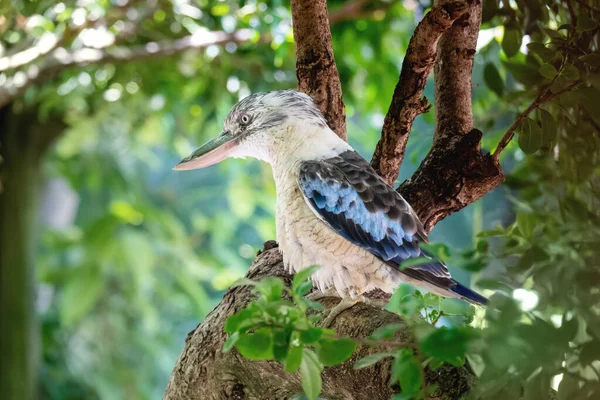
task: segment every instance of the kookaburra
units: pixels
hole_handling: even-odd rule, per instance
[[[223,131],[179,163],[174,170],[191,170],[206,167],[230,157],[253,157],[271,164],[276,185],[276,238],[286,266],[293,272],[314,265],[322,266],[311,277],[318,290],[334,289],[344,299],[357,300],[363,294],[377,288],[390,293],[403,281],[441,296],[460,298],[477,305],[485,305],[488,300],[452,278],[446,266],[419,248],[419,242],[427,242],[427,235],[418,217],[410,205],[399,193],[386,183],[356,151],[329,128],[324,117],[308,95],[292,90],[285,90],[249,95],[233,107],[225,121]],[[400,266],[404,260],[421,256],[432,260],[406,268]]]

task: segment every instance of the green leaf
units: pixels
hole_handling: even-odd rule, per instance
[[[276,329],[273,336],[273,356],[276,361],[283,362],[286,358],[289,352],[290,342],[292,331],[291,329]]]
[[[591,364],[594,360],[600,360],[600,341],[596,340],[592,340],[592,341],[585,343],[582,347],[580,355],[580,360],[581,364],[586,366]]]
[[[386,358],[395,356],[395,354],[390,352],[385,352],[381,353],[377,353],[366,356],[356,361],[353,368],[358,369],[364,368],[374,364]]]
[[[539,109],[542,135],[542,146],[548,146],[552,143],[556,141],[557,135],[557,125],[555,120],[551,113],[543,109]]]
[[[506,61],[502,61],[502,63],[505,67],[518,82],[526,86],[530,86],[535,85],[543,81],[542,77],[538,71],[539,67],[528,64],[524,64],[519,62]]]
[[[575,396],[580,392],[579,381],[575,378],[570,375],[565,374],[559,385],[558,389],[557,396],[559,400],[571,400],[578,397]]]
[[[535,42],[531,42],[526,45],[530,51],[538,55],[544,62],[548,63],[552,61],[557,53],[554,51],[547,48],[543,43]]]
[[[235,333],[231,334],[224,344],[223,348],[223,352],[229,352],[231,349],[235,344],[239,338],[240,334],[239,332],[233,332]]]
[[[518,212],[516,218],[517,225],[519,229],[523,236],[527,238],[532,236],[534,230],[536,225],[536,218],[534,214],[528,213],[524,213]]]
[[[492,91],[498,95],[498,97],[502,97],[504,90],[504,81],[500,75],[496,66],[492,63],[487,63],[484,68],[483,74],[484,80],[486,84]]]
[[[251,360],[267,360],[273,358],[273,354],[272,350],[273,344],[273,336],[270,328],[263,328],[251,334],[240,334],[236,344],[236,347],[242,356]]]
[[[540,127],[535,121],[528,117],[523,120],[520,126],[519,131],[518,142],[519,146],[524,153],[528,154],[532,154],[539,150],[542,144],[542,132]]]
[[[256,286],[257,284],[257,282],[247,278],[243,277],[242,277],[231,284],[230,288],[234,288],[240,286]]]
[[[578,17],[577,19],[576,30],[580,32],[584,32],[592,30],[597,28],[598,26],[599,25],[586,14],[585,13],[581,13]]]
[[[92,266],[88,267],[83,267],[77,270],[77,272],[73,273],[62,290],[61,296],[60,319],[67,327],[72,325],[87,314],[91,312],[104,292],[105,281],[103,276],[101,276],[99,268]]]
[[[282,296],[283,290],[285,286],[283,282],[280,278],[271,277],[267,277],[257,282],[256,287],[260,293],[266,297],[268,301],[275,301],[280,300]]]
[[[554,66],[550,64],[546,63],[539,67],[539,73],[545,78],[549,80],[551,80],[555,77],[558,72]]]
[[[299,369],[301,364],[303,351],[303,347],[294,346],[290,350],[285,361],[284,368],[285,371],[290,373],[295,372]]]
[[[549,375],[543,370],[528,379],[524,386],[524,391],[523,400],[536,400],[543,399],[547,398],[551,388],[550,383],[551,380]]]
[[[522,36],[521,31],[513,27],[505,28],[504,35],[502,41],[502,48],[505,54],[510,58],[518,54],[521,44],[522,40]]]
[[[318,358],[322,364],[330,366],[339,364],[345,361],[352,356],[352,354],[357,344],[352,339],[346,338],[337,339],[323,338],[318,343],[317,350]]]
[[[574,65],[566,65],[561,72],[561,76],[565,79],[569,81],[574,81],[578,80],[580,76],[579,71]]]
[[[400,269],[403,269],[420,265],[430,263],[431,259],[427,257],[421,256],[417,257],[412,257],[405,260],[401,262],[400,267]]]
[[[456,366],[464,365],[468,345],[472,339],[476,338],[476,334],[474,329],[469,327],[458,327],[450,328],[442,327],[433,331],[421,344],[421,348],[424,354],[435,358],[443,362],[446,362]]]
[[[305,295],[312,289],[313,285],[311,281],[307,281],[300,283],[298,286],[293,289],[295,295],[299,296],[301,297]]]
[[[297,293],[297,288],[304,282],[308,280],[310,276],[320,268],[320,266],[318,265],[315,265],[308,267],[301,270],[297,272],[294,276],[292,283],[292,290]]]
[[[230,334],[234,332],[248,328],[253,324],[253,320],[254,312],[249,309],[243,309],[237,313],[230,316],[227,320],[225,324],[225,332]]]
[[[412,349],[401,349],[392,366],[391,378],[392,382],[399,382],[403,393],[414,396],[420,392],[423,382],[423,377],[421,367],[418,361],[413,354]]]
[[[600,54],[598,53],[593,53],[578,57],[581,61],[595,68],[600,67]]]
[[[377,340],[387,338],[392,338],[397,331],[406,327],[406,324],[396,323],[388,324],[376,329],[370,336],[372,339]]]
[[[322,337],[323,333],[323,329],[319,328],[310,328],[308,329],[300,332],[300,339],[302,343],[306,344],[310,344],[315,343]]]
[[[307,396],[309,400],[316,400],[316,399],[321,391],[322,385],[321,372],[323,367],[319,362],[316,354],[311,349],[303,349],[303,354],[301,359],[300,368],[302,383],[302,387],[306,396]]]

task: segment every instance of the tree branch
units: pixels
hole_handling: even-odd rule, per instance
[[[302,393],[299,373],[284,373],[281,364],[271,361],[253,361],[243,358],[235,349],[223,354],[222,349],[227,336],[224,332],[224,325],[227,318],[247,305],[254,298],[248,286],[241,286],[229,290],[221,302],[187,338],[184,350],[176,364],[164,396],[164,400],[199,399],[287,399]],[[386,400],[399,391],[398,387],[389,385],[392,360],[386,359],[370,367],[357,370],[352,367],[356,360],[369,354],[391,350],[394,345],[373,347],[368,344],[359,344],[352,358],[339,366],[325,368],[322,374],[323,382],[322,397],[332,399],[375,400]],[[367,338],[376,328],[393,323],[402,323],[401,319],[396,315],[363,303],[359,303],[338,315],[331,326],[340,337]],[[448,365],[434,371],[426,370],[426,383],[439,385],[433,397],[440,400],[458,399],[464,396],[473,385],[475,378],[466,367],[455,368]],[[270,276],[282,277],[288,286],[293,278],[285,270],[275,242],[266,242],[264,250],[255,260],[247,275],[251,279],[255,280]],[[395,339],[403,343],[409,341],[409,332],[400,329]],[[339,299],[325,298],[322,303],[328,309],[336,305]]]
[[[395,88],[392,100],[384,121],[381,138],[376,147],[371,163],[373,167],[389,184],[393,184],[399,172],[411,128],[414,120],[419,114],[429,111],[430,107],[426,98],[421,98],[428,77],[435,64],[437,43],[444,32],[451,27],[453,22],[467,11],[469,5],[461,0],[433,8],[417,26],[409,44],[402,66],[399,81]]]
[[[296,44],[296,71],[299,90],[311,96],[325,117],[330,128],[339,136],[345,140],[347,140],[344,103],[343,103],[341,86],[333,52],[326,0],[291,0],[294,39]]]
[[[564,93],[571,91],[583,84],[583,81],[577,81],[561,91],[554,93],[550,92],[549,86],[543,88],[532,102],[524,111],[519,114],[512,125],[508,129],[501,139],[492,156],[494,161],[498,162],[501,153],[507,146],[514,136],[516,130],[527,116],[534,110],[541,105],[549,101],[550,101]]]
[[[41,65],[31,65],[27,72],[19,71],[13,76],[8,78],[6,83],[0,89],[0,108],[23,95],[28,88],[41,85],[51,80],[59,73],[69,68],[97,64],[116,62],[136,61],[174,55],[192,49],[198,50],[203,49],[211,45],[221,45],[231,42],[239,43],[249,41],[253,35],[253,31],[248,29],[242,29],[231,34],[221,31],[199,31],[193,34],[174,41],[154,42],[134,47],[127,47],[115,46],[104,49],[84,48],[68,52],[63,48],[59,48],[53,51]],[[264,41],[270,39],[265,36],[260,39]]]
[[[439,63],[435,67],[434,71],[435,77],[435,92],[436,120],[434,141],[449,136],[469,133],[473,128],[472,100],[471,96],[472,88],[472,73],[474,58],[481,19],[482,8],[480,0],[469,0],[469,11],[460,17],[440,40],[438,44]],[[449,0],[435,0],[435,5],[440,6],[448,4]]]
[[[413,176],[402,184],[398,190],[413,207],[429,231],[440,220],[479,199],[504,181],[504,175],[497,161],[488,154],[482,154],[480,148],[482,133],[473,128],[473,121],[471,92],[472,88],[471,79],[474,57],[481,18],[481,0],[469,0],[469,10],[459,18],[438,42],[439,61],[434,68],[435,86],[436,123],[432,148]],[[436,7],[451,4],[446,0],[436,0]]]

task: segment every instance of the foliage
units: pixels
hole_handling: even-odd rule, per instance
[[[316,325],[321,316],[309,313],[310,309],[323,310],[323,306],[304,296],[312,289],[312,283],[308,278],[319,266],[303,269],[295,276],[289,289],[280,278],[265,278],[257,282],[244,278],[237,281],[233,286],[250,285],[258,297],[245,308],[228,318],[224,330],[230,335],[224,345],[223,351],[229,352],[234,346],[241,355],[252,360],[275,360],[283,364],[286,372],[300,371],[304,393],[308,399],[317,399],[322,385],[320,374],[324,367],[342,364],[351,357],[357,345],[397,347],[394,351],[372,354],[356,361],[354,368],[364,368],[389,357],[394,358],[390,384],[398,383],[402,389],[402,399],[420,398],[436,389],[424,386],[425,367],[434,369],[446,362],[456,365],[464,364],[469,341],[477,337],[477,331],[463,324],[472,320],[472,308],[430,294],[424,295],[418,292],[402,294],[400,290],[394,296],[400,300],[389,303],[393,309],[405,318],[406,324],[394,324],[383,326],[375,331],[367,339],[339,337],[330,329]],[[442,315],[462,318],[463,323],[457,326],[437,329],[433,327]],[[397,331],[410,329],[414,342],[399,342],[393,340]],[[404,307],[409,302],[413,307]],[[402,290],[410,290],[406,285]]]
[[[232,104],[250,92],[296,86],[289,8],[281,1],[198,1],[37,1],[16,1],[0,6],[0,58],[54,39],[65,50],[100,49],[108,52],[179,39],[206,30],[252,29],[252,40],[183,53],[173,58],[84,65],[62,71],[48,84],[30,87],[13,105],[14,109],[34,108],[41,122],[55,115],[69,125],[44,165],[47,181],[67,183],[60,193],[72,192],[80,205],[42,207],[41,245],[38,254],[38,311],[42,319],[42,385],[45,398],[159,398],[185,335],[216,304],[223,290],[242,274],[262,241],[274,237],[272,200],[275,191],[267,168],[235,161],[192,175],[170,175],[170,167],[199,143],[214,135]],[[394,356],[393,378],[406,390],[400,396],[420,397],[429,390],[422,387],[423,368],[434,368],[442,362],[461,364],[466,357],[481,379],[477,395],[487,399],[519,398],[523,386],[526,398],[542,398],[551,386],[558,389],[559,399],[595,398],[599,392],[600,349],[598,252],[599,94],[600,87],[598,41],[599,4],[594,0],[505,2],[484,0],[482,33],[474,68],[474,125],[484,131],[483,149],[493,150],[517,116],[522,116],[515,128],[517,136],[500,156],[505,171],[509,171],[506,187],[437,225],[431,237],[446,244],[447,263],[464,268],[451,272],[465,283],[472,273],[480,276],[479,287],[496,292],[486,313],[400,287],[387,308],[406,318],[416,352],[403,347],[358,361],[357,368]],[[366,157],[375,146],[412,30],[430,3],[394,2],[385,11],[345,20],[331,28],[345,98],[350,140]],[[320,349],[346,339],[317,327],[306,313],[313,304],[302,301],[300,279],[295,299],[277,296],[291,291],[272,280],[255,289],[268,301],[251,307],[287,327],[233,330],[245,356],[283,360],[289,370],[301,370],[309,396],[318,392],[322,365],[339,362],[348,351],[330,360]],[[433,112],[417,119],[399,180],[409,177],[429,148],[433,130]],[[0,87],[19,80],[52,58],[50,52],[20,67],[0,71]],[[391,326],[374,333],[371,341],[389,341],[401,326]],[[62,224],[48,222],[65,211],[75,215]],[[57,190],[48,190],[41,202],[48,203]],[[313,336],[289,331],[289,327],[312,331]],[[434,99],[430,84],[425,95]],[[331,1],[332,10],[344,2]]]

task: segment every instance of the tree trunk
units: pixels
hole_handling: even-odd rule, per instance
[[[229,316],[244,308],[253,298],[249,286],[241,286],[229,290],[221,302],[187,338],[185,348],[174,369],[164,396],[167,400],[194,399],[210,400],[251,399],[288,399],[302,393],[299,373],[285,373],[280,363],[272,361],[252,361],[244,358],[234,349],[227,353],[221,351],[228,335],[224,331],[224,324]],[[330,400],[386,400],[400,391],[399,387],[389,385],[391,369],[391,358],[370,367],[354,370],[351,365],[365,355],[388,350],[381,347],[358,346],[353,356],[341,365],[326,368],[323,372],[323,388],[321,396]],[[363,303],[360,303],[338,315],[330,327],[341,336],[360,338],[368,337],[376,328],[389,324],[402,322],[398,316]],[[467,393],[476,379],[465,367],[445,366],[435,371],[426,370],[426,380],[428,384],[434,384],[439,387],[430,398],[440,400],[459,399]],[[249,279],[258,280],[268,276],[282,277],[288,286],[293,278],[283,267],[282,259],[274,241],[265,242],[265,248],[255,260],[247,275]],[[334,307],[339,299],[333,297],[320,301],[327,308]],[[397,340],[407,340],[408,333],[400,331],[397,335]]]
[[[50,123],[38,126],[35,112],[16,114],[11,105],[0,109],[0,290],[0,385],[3,400],[26,400],[36,398],[37,376],[40,355],[39,334],[35,306],[35,259],[37,195],[39,184],[41,158],[51,141],[54,125]]]

